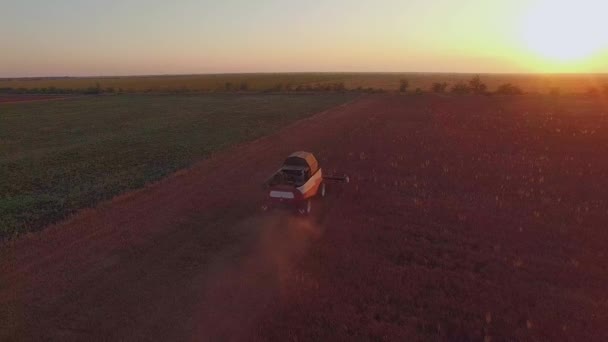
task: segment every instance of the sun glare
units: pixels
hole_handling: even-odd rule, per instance
[[[530,50],[539,55],[557,62],[573,62],[591,58],[606,48],[608,44],[608,28],[604,16],[608,11],[608,5],[602,0],[562,1],[539,0],[530,10],[524,19],[523,27],[523,37]]]

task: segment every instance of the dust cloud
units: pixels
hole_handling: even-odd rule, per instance
[[[253,232],[249,250],[244,253],[240,251],[213,264],[210,278],[204,291],[200,319],[194,324],[199,324],[193,337],[196,340],[233,341],[251,340],[256,334],[257,322],[266,314],[271,312],[286,297],[286,284],[293,275],[293,264],[305,255],[313,242],[322,236],[323,230],[313,217],[301,217],[284,213],[274,213],[246,220],[238,224],[237,230]]]

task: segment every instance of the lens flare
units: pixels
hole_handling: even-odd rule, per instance
[[[603,1],[584,0],[580,1],[550,1],[544,0],[535,3],[524,18],[522,29],[523,38],[528,48],[539,55],[552,60],[563,62],[578,61],[590,58],[608,47],[608,22],[601,17],[608,12],[608,4]]]

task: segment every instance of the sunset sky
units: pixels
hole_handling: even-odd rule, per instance
[[[406,72],[608,72],[608,21],[603,17],[608,11],[608,2],[599,0],[560,1],[538,0],[335,0],[331,1],[245,0],[202,1],[182,0],[176,2],[155,0],[58,0],[52,1],[2,0],[0,8],[0,77],[218,73],[231,72],[294,72],[317,71]]]

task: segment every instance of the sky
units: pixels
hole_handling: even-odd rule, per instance
[[[266,72],[444,72],[514,73],[527,72],[608,72],[608,20],[602,19],[602,13],[608,13],[608,5],[602,0],[374,0],[297,0],[197,0],[164,1],[156,0],[0,0],[0,77],[125,75]]]

